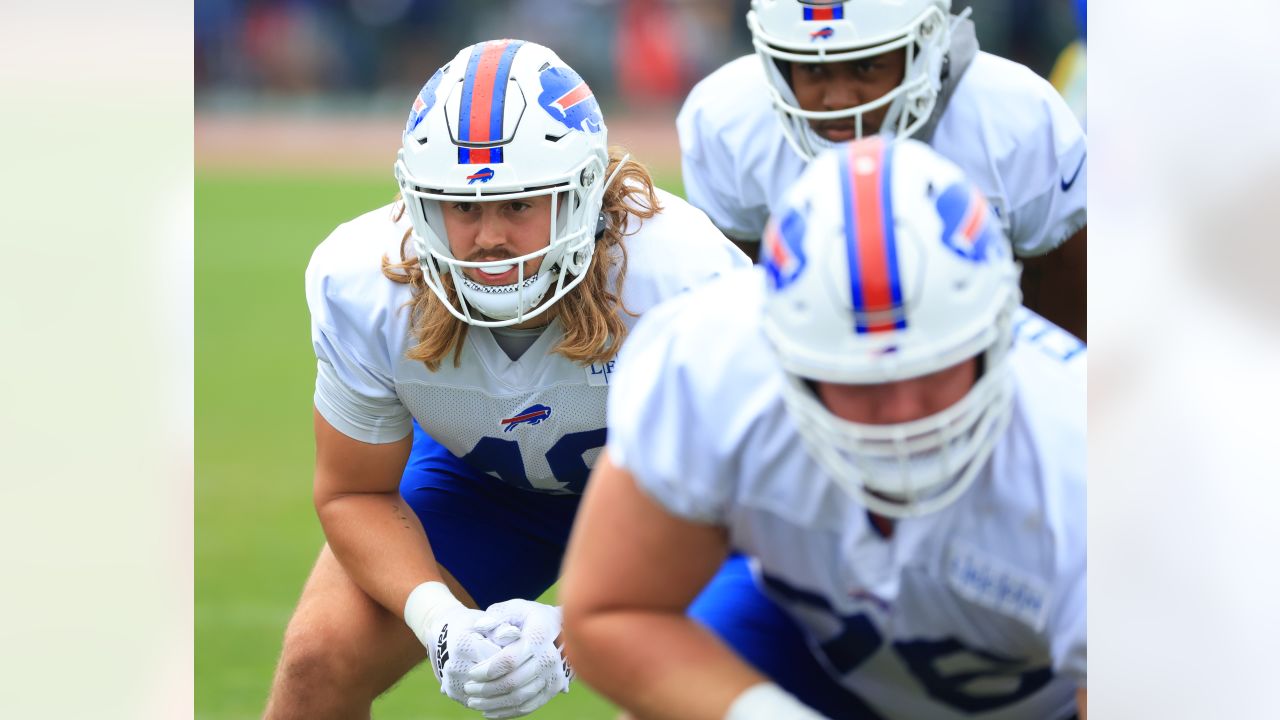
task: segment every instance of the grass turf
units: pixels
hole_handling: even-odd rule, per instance
[[[313,448],[311,414],[314,367],[302,276],[312,250],[337,224],[390,201],[396,190],[391,177],[197,172],[196,179],[196,335],[196,604],[196,717],[202,720],[260,718],[284,629],[323,538],[310,501]],[[440,694],[429,672],[420,667],[374,705],[375,719],[481,718]],[[534,716],[561,720],[615,717],[613,707],[578,682],[569,695],[558,697]],[[677,193],[679,186],[659,181]]]

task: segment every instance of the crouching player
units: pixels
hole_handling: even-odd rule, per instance
[[[1066,718],[1084,714],[1086,702],[1085,349],[1079,341],[1019,305],[1018,270],[996,218],[957,167],[918,142],[870,138],[820,156],[804,173],[766,229],[762,266],[732,274],[655,310],[642,320],[619,359],[629,370],[611,386],[607,450],[596,465],[571,539],[562,586],[567,650],[581,678],[641,718]],[[804,684],[776,684],[685,614],[686,608],[720,566],[731,547],[749,554],[755,587],[792,619],[805,644],[779,639],[778,662],[809,678]]]
[[[395,168],[402,199],[343,224],[316,249],[305,277],[317,363],[315,402],[316,469],[313,498],[327,540],[289,623],[266,714],[269,719],[368,718],[373,700],[426,658],[447,696],[493,719],[527,715],[570,686],[559,648],[560,610],[531,601],[555,582],[579,494],[605,441],[605,406],[616,355],[640,312],[715,276],[751,264],[698,210],[655,188],[645,168],[608,148],[601,110],[586,83],[551,50],[528,41],[500,40],[468,46],[431,77],[413,104]]]

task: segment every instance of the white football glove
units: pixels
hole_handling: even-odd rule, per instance
[[[536,710],[560,692],[568,692],[573,673],[559,646],[555,642],[560,633],[562,617],[560,608],[520,599],[493,604],[485,612],[485,618],[472,627],[503,647],[497,653],[472,667],[463,690],[470,698],[466,703],[468,707],[482,711],[489,720],[520,717]],[[518,638],[512,639],[511,629],[519,630]]]
[[[406,604],[405,621],[426,648],[432,669],[441,686],[441,693],[466,706],[469,698],[462,688],[469,678],[468,672],[480,662],[500,651],[501,647],[475,629],[476,624],[485,619],[485,613],[465,606],[454,598],[442,583],[428,582],[415,589]]]

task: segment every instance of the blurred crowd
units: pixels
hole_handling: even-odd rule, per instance
[[[749,0],[199,0],[195,4],[195,77],[198,109],[327,98],[345,99],[358,108],[399,107],[431,73],[467,44],[497,37],[518,37],[550,46],[571,66],[579,69],[608,107],[676,106],[694,83],[728,60],[752,51],[745,19]],[[1070,0],[955,0],[952,12],[971,6],[982,48],[1023,63],[1047,78],[1060,51],[1079,35]]]

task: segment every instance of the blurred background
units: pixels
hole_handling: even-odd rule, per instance
[[[468,43],[498,37],[519,37],[552,47],[572,67],[585,74],[604,107],[616,111],[678,104],[696,81],[726,61],[751,50],[751,39],[744,19],[750,0],[481,0],[468,3],[440,0],[198,0],[196,4],[196,89],[198,110],[280,108],[311,100],[323,106],[398,111],[432,72]],[[1070,0],[973,0],[972,7],[982,49],[1024,63],[1046,77],[1060,51],[1079,34]]]
[[[312,251],[337,224],[391,201],[396,189],[391,170],[409,104],[427,78],[466,44],[499,37],[517,37],[550,46],[585,78],[601,101],[612,142],[624,144],[651,167],[659,186],[681,193],[675,114],[691,86],[725,62],[751,51],[744,0],[197,0],[194,7],[195,155],[195,714],[199,719],[224,720],[260,717],[287,621],[323,539],[310,499],[313,454],[311,416],[314,364],[301,277]],[[1026,64],[1070,93],[1083,113],[1083,54],[1075,7],[1070,0],[975,0],[971,3],[981,48]],[[419,669],[375,705],[376,718],[479,718],[441,695],[428,672]],[[613,718],[611,707],[581,684],[536,715],[545,718]]]
[[[605,110],[613,138],[635,148],[639,157],[661,169],[679,164],[672,118],[691,86],[727,60],[753,51],[744,19],[750,0],[481,0],[467,3],[438,0],[200,0],[195,7],[195,67],[198,162],[202,165],[270,164],[280,160],[314,166],[357,166],[368,162],[390,167],[399,135],[392,131],[427,78],[466,44],[501,37],[518,37],[551,47],[587,80]],[[1048,78],[1063,51],[1081,34],[1071,0],[974,0],[971,5],[982,49],[1023,63]],[[324,135],[326,140],[312,139],[312,131]]]
[[[356,103],[363,109],[399,109],[430,73],[454,55],[464,42],[501,37],[518,37],[553,47],[569,65],[591,74],[591,85],[606,107],[615,111],[679,103],[693,83],[732,57],[751,51],[750,36],[743,20],[750,0],[481,0],[473,3],[432,0],[201,0],[196,4],[195,77],[199,109],[258,107],[263,103],[323,98],[338,105]],[[971,2],[982,48],[1027,65],[1046,76],[1059,51],[1078,35],[1071,4],[1065,0],[976,0]]]

